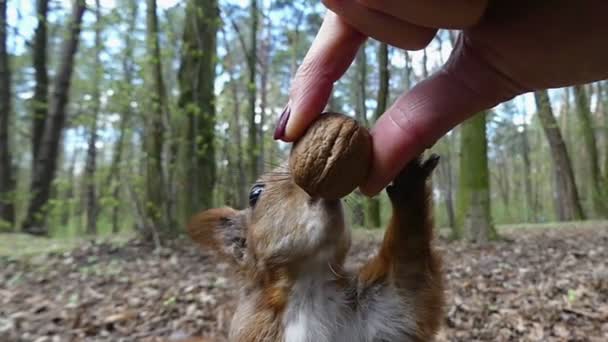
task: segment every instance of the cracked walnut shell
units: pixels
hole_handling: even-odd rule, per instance
[[[289,162],[290,169],[295,183],[306,191],[310,196],[333,200],[341,198],[349,194],[366,180],[371,165],[372,151],[372,144],[371,137],[367,129],[359,124],[356,120],[343,114],[335,113],[327,113],[321,115],[308,129],[304,136],[295,143],[292,149]]]

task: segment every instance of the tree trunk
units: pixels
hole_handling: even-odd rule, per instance
[[[342,112],[343,108],[342,102],[340,98],[337,96],[336,92],[332,92],[327,105],[325,109],[325,111],[330,112]]]
[[[261,69],[260,78],[260,109],[259,138],[259,148],[258,169],[261,173],[265,171],[264,166],[267,164],[265,150],[265,133],[264,129],[266,122],[268,105],[269,79],[271,60],[272,32],[271,20],[269,18],[265,22],[264,28],[266,32],[264,41],[262,41],[262,45],[260,53],[260,65]]]
[[[249,125],[248,136],[248,150],[250,161],[249,181],[252,183],[257,178],[259,173],[258,166],[259,150],[258,141],[258,126],[256,122],[256,109],[257,89],[256,78],[257,56],[257,43],[258,21],[259,14],[257,0],[251,0],[250,9],[251,24],[250,31],[250,47],[247,56],[247,63],[249,75],[248,84]]]
[[[603,149],[608,146],[608,125],[605,125],[606,100],[604,91],[605,85],[605,81],[599,81],[595,83],[596,85],[596,106],[594,114],[595,130],[597,139],[596,144],[598,156],[598,160],[599,178],[602,186],[601,193],[605,203],[604,204],[605,214],[608,218],[608,169],[605,169],[605,166],[608,166],[608,160],[602,157],[608,156],[608,150]]]
[[[374,116],[374,120],[377,121],[380,117],[386,110],[387,106],[389,91],[390,76],[389,65],[389,61],[388,44],[381,43],[379,47],[378,55],[379,75],[379,84],[377,96],[377,105]]]
[[[587,174],[587,169],[588,163],[584,162],[585,154],[586,153],[585,144],[580,141],[581,134],[578,116],[575,112],[576,110],[576,99],[573,95],[573,87],[564,87],[563,94],[562,103],[558,126],[561,130],[562,136],[571,161],[571,166],[577,188],[579,200],[586,216],[592,215],[592,212],[586,212],[584,204],[586,199],[590,198],[589,189],[589,177],[581,177]]]
[[[94,104],[95,108],[92,109],[93,114],[92,123],[89,134],[87,152],[85,164],[85,182],[86,186],[85,191],[86,231],[87,235],[97,235],[97,213],[98,209],[97,204],[97,195],[95,183],[97,148],[96,150],[97,134],[97,127],[98,105]],[[95,102],[99,101],[94,99]],[[93,95],[94,98],[97,95]]]
[[[47,28],[48,0],[37,0],[37,7],[36,12],[38,23],[34,33],[32,48],[32,52],[35,82],[34,89],[34,94],[32,100],[32,112],[33,116],[32,127],[32,174],[35,173],[36,162],[42,139],[48,111],[48,83],[47,56]]]
[[[121,178],[120,171],[120,166],[122,162],[122,158],[124,147],[124,143],[126,139],[126,133],[129,120],[128,118],[131,114],[128,103],[121,116],[119,130],[119,136],[115,144],[109,172],[103,184],[103,189],[109,189],[113,203],[112,201],[111,211],[112,233],[115,234],[119,232],[120,228],[118,224],[118,215],[120,206],[120,202],[119,198]],[[126,94],[127,98],[131,98],[131,93]],[[129,76],[125,75],[125,81],[131,77]]]
[[[113,200],[111,210],[111,215],[112,233],[116,235],[120,230],[118,219],[120,208],[120,204],[119,197],[120,193],[121,175],[120,168],[122,161],[125,141],[127,140],[127,130],[132,114],[131,107],[134,66],[133,55],[134,47],[132,35],[125,36],[125,51],[122,67],[124,76],[125,92],[125,101],[122,105],[122,110],[119,127],[119,136],[114,147],[109,172],[104,182],[103,189],[110,189],[111,196]],[[132,32],[135,30],[138,12],[138,4],[137,0],[131,0],[129,3],[129,15],[128,32]]]
[[[356,96],[355,100],[356,102],[356,117],[358,121],[365,126],[369,126],[367,118],[367,108],[366,104],[367,92],[366,88],[367,82],[367,54],[364,44],[359,51],[356,57],[357,76],[355,84],[356,88],[355,92]]]
[[[232,88],[232,92],[234,107],[233,120],[234,126],[232,130],[234,135],[237,151],[237,192],[237,206],[241,208],[245,207],[247,199],[247,178],[245,172],[245,159],[243,155],[243,142],[240,116],[241,118],[237,84],[231,79]]]
[[[458,35],[457,31],[451,30],[449,30],[448,32],[449,40],[452,48],[453,47],[456,45],[456,41],[458,37]]]
[[[63,201],[66,203],[62,213],[61,219],[61,223],[64,227],[68,225],[73,211],[73,203],[75,184],[75,171],[78,154],[76,149],[71,157],[71,158],[67,172],[67,185],[64,194]]]
[[[42,140],[32,179],[31,190],[32,195],[25,220],[23,224],[23,231],[30,234],[45,235],[49,232],[44,224],[46,217],[46,205],[50,195],[51,185],[55,176],[60,140],[66,117],[66,110],[74,65],[74,59],[78,46],[82,20],[86,5],[85,0],[77,0],[73,7],[70,21],[68,25],[69,31],[63,44],[60,57],[58,70],[55,77],[51,102]]]
[[[443,138],[446,139],[448,145],[447,152],[448,153],[442,161],[441,164],[445,165],[444,168],[446,176],[446,189],[445,204],[448,221],[451,228],[456,230],[456,220],[453,200],[452,181],[451,160],[450,152],[451,146],[449,146],[451,137],[447,135]],[[423,53],[422,66],[423,78],[426,79],[429,77],[428,59],[427,49],[423,49]],[[407,92],[411,87],[411,81],[409,80],[409,76],[412,72],[411,61],[408,54],[406,56],[406,68],[409,69],[408,73]],[[437,35],[438,41],[441,47],[442,42]]]
[[[553,113],[547,90],[534,92],[538,116],[542,127],[550,146],[556,184],[554,194],[556,212],[560,221],[584,219],[584,214],[580,202],[570,158],[565,143],[558,125]]]
[[[572,141],[571,137],[575,134],[573,134],[572,123],[575,116],[571,115],[570,89],[571,88],[567,87],[563,89],[562,106],[560,116],[562,130],[563,134],[562,135],[565,143],[570,151],[572,146]]]
[[[447,141],[448,145],[446,150],[447,152],[444,158],[443,164],[445,164],[445,171],[447,183],[446,186],[446,195],[445,204],[449,227],[450,226],[453,230],[456,225],[456,217],[454,208],[453,193],[453,184],[452,161],[453,159],[451,149],[452,149],[451,142],[452,138],[448,137]]]
[[[217,36],[219,14],[217,0],[190,0],[187,5],[185,26],[181,56],[181,64],[178,76],[180,91],[179,106],[187,117],[188,128],[185,140],[186,148],[185,158],[186,176],[190,186],[197,191],[184,191],[185,219],[200,210],[211,208],[213,204],[213,194],[216,176],[214,134],[215,124],[215,106],[214,89]]]
[[[521,133],[522,155],[523,162],[524,168],[524,175],[523,173],[526,201],[526,218],[528,222],[536,222],[536,207],[533,194],[532,181],[532,174],[530,156],[530,148],[528,134],[528,128],[526,123],[524,122],[522,126],[523,130]]]
[[[95,0],[95,15],[96,19],[95,26],[95,35],[94,39],[95,55],[92,97],[93,103],[91,110],[92,114],[92,120],[88,143],[87,154],[85,165],[86,197],[86,233],[89,235],[97,235],[97,217],[98,211],[96,181],[96,170],[97,148],[96,149],[97,137],[98,119],[100,108],[100,85],[103,73],[103,67],[100,58],[102,48],[101,29],[101,10],[99,0]]]
[[[507,160],[510,158],[504,154],[506,153],[500,153],[497,157],[497,165],[496,170],[494,174],[496,183],[498,189],[498,193],[505,207],[505,215],[508,221],[512,220],[511,219],[510,196],[510,191],[512,191],[512,187],[510,183],[509,176],[509,167]]]
[[[232,116],[230,120],[231,129],[230,130],[231,137],[235,143],[236,147],[236,171],[235,175],[237,208],[244,208],[246,204],[247,186],[247,178],[243,144],[241,120],[241,103],[239,93],[239,89],[237,81],[234,75],[234,54],[230,49],[230,45],[226,38],[226,32],[222,29],[222,34],[224,45],[227,49],[226,56],[224,60],[224,66],[227,71],[232,105]]]
[[[385,111],[386,111],[389,93],[389,84],[390,80],[388,48],[387,44],[382,43],[379,45],[378,56],[379,83],[378,92],[376,98],[377,104],[374,115],[374,119],[376,122]],[[381,227],[381,210],[379,198],[378,197],[368,199],[368,208],[366,216],[368,220],[367,226],[371,228],[376,228]]]
[[[289,46],[294,47],[291,49],[290,60],[290,75],[294,76],[297,70],[298,65],[299,51],[300,42],[302,33],[301,32],[301,26],[306,18],[306,13],[303,11],[297,11],[297,15],[294,21],[295,23],[293,27],[292,34],[288,34],[287,39]]]
[[[607,100],[605,92],[605,81],[599,81],[595,83],[596,95],[596,109],[594,114],[596,122],[598,139],[597,144],[599,169],[600,169],[600,177],[605,182],[603,186],[608,187],[608,114],[606,114],[607,108]],[[608,201],[608,189],[604,194],[606,199]]]
[[[367,71],[367,56],[365,47],[365,43],[359,51],[356,57],[355,63],[356,65],[356,72],[354,86],[356,95],[354,99],[355,111],[355,117],[364,126],[369,126],[367,118],[367,110],[365,101],[366,97]],[[357,197],[353,202],[352,208],[353,212],[353,224],[357,226],[363,226],[367,223],[365,206],[367,201],[357,189],[353,194]]]
[[[601,84],[603,85],[600,89],[602,109],[603,118],[604,126],[604,177],[605,182],[608,182],[608,82],[605,81]]]
[[[412,78],[413,70],[411,58],[407,50],[403,50],[405,62],[404,73],[404,92],[406,92],[410,90],[412,86]]]
[[[162,155],[164,142],[164,135],[163,120],[166,107],[166,100],[159,43],[159,37],[158,20],[156,12],[156,0],[147,0],[147,9],[146,13],[147,23],[147,47],[149,74],[147,89],[149,89],[151,98],[151,107],[147,117],[145,138],[146,166],[145,205],[147,220],[153,227],[146,227],[145,234],[163,231],[166,227],[164,217],[164,191],[165,187],[163,161]]]
[[[486,113],[482,112],[462,124],[461,138],[460,175],[458,194],[458,208],[456,238],[463,238],[476,243],[483,243],[497,238],[497,233],[491,219],[491,213],[489,179],[486,130]]]
[[[599,165],[599,155],[597,147],[593,123],[587,95],[583,85],[574,86],[574,90],[576,105],[576,110],[581,126],[585,146],[587,151],[590,174],[590,187],[594,212],[596,217],[604,218],[608,218],[608,208],[606,204],[605,192],[605,185],[603,182]]]
[[[7,15],[7,0],[0,0],[0,84],[4,85],[0,89],[0,232],[12,230],[15,223],[14,199],[15,183],[12,170],[12,159],[10,147],[9,130],[10,117],[12,112],[11,105],[11,83],[12,83],[9,57],[7,49],[7,34],[8,30]]]
[[[429,75],[428,66],[428,58],[427,51],[426,47],[423,51],[422,65],[423,67],[423,79],[427,79]]]

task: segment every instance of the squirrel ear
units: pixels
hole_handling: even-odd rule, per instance
[[[231,208],[218,208],[204,211],[194,216],[190,221],[187,228],[188,235],[195,241],[204,247],[211,249],[230,261],[240,266],[244,258],[246,249],[246,224],[244,215],[240,212]]]

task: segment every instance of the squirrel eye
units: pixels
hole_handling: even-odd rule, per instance
[[[264,185],[262,184],[255,184],[252,188],[249,195],[249,203],[251,207],[254,207],[258,200],[264,189]]]

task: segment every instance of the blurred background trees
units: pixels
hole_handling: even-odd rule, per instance
[[[7,18],[7,2],[3,0],[0,3],[0,84],[2,84],[0,91],[0,231],[8,231],[15,222],[15,215],[13,195],[14,189],[14,181],[11,149],[11,143],[9,137],[10,114],[12,110],[11,105],[11,98],[12,82],[9,55],[7,48],[7,35],[8,31]]]
[[[158,243],[181,232],[188,217],[200,209],[222,205],[245,206],[249,187],[259,174],[281,163],[288,156],[290,145],[272,141],[273,126],[287,101],[290,81],[321,23],[324,9],[318,1],[245,0],[155,0],[35,1],[1,0],[0,9],[0,230],[59,236],[102,235],[134,231]],[[433,182],[438,225],[452,229],[452,237],[480,241],[496,238],[496,224],[608,218],[608,83],[604,82],[526,94],[478,115],[451,131],[432,148],[443,157]],[[424,51],[406,52],[369,40],[346,75],[336,85],[327,109],[351,114],[369,127],[398,95],[436,70],[448,56],[457,32],[441,31]],[[372,228],[384,225],[389,211],[385,195],[369,200],[356,192],[347,198],[345,207],[353,224]]]

